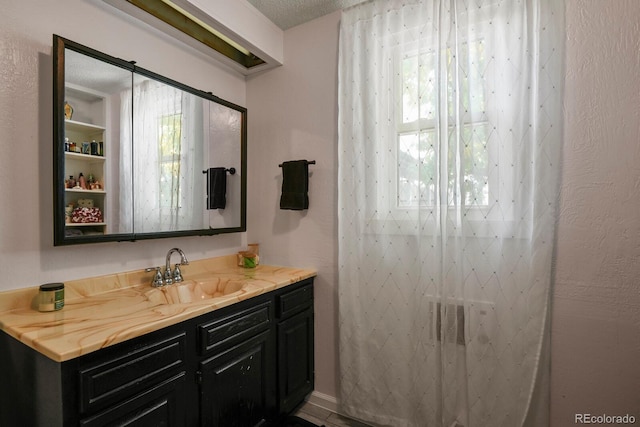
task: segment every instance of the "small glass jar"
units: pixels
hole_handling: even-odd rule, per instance
[[[48,283],[40,286],[39,290],[38,309],[43,312],[61,310],[64,305],[64,283]]]
[[[243,267],[248,268],[254,268],[258,265],[259,259],[257,255],[249,252],[244,252],[243,255]]]

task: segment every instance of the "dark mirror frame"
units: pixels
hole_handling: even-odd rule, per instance
[[[75,244],[167,238],[176,237],[213,235],[246,231],[247,167],[247,109],[217,97],[211,93],[198,90],[181,83],[136,66],[134,61],[129,62],[106,54],[54,34],[53,39],[53,136],[54,140],[53,169],[54,246],[70,245]],[[240,226],[234,227],[162,232],[113,234],[76,236],[70,237],[65,236],[65,170],[64,166],[65,156],[65,118],[64,114],[65,96],[65,49],[69,49],[138,74],[149,77],[237,111],[242,114],[241,135],[241,199]]]

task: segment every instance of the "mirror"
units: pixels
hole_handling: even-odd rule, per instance
[[[227,233],[246,231],[246,109],[118,59],[54,35],[54,245]]]

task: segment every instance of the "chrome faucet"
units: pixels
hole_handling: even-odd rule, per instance
[[[166,262],[164,276],[161,271],[161,267],[153,267],[145,269],[146,272],[156,271],[152,282],[152,287],[160,287],[165,285],[169,285],[173,283],[178,283],[183,281],[183,277],[179,265],[188,265],[189,263],[184,252],[178,248],[173,248],[168,251],[166,258]],[[174,270],[172,272],[170,264],[172,254],[176,252],[180,253],[181,259],[180,263],[175,264]]]
[[[168,251],[166,258],[166,261],[164,277],[164,284],[166,285],[174,283],[182,282],[183,278],[179,266],[182,265],[188,265],[189,263],[184,252],[178,248],[173,248]],[[176,252],[180,253],[181,259],[180,263],[175,265],[174,271],[172,273],[170,263],[172,254]]]
[[[152,286],[155,287],[160,287],[164,285],[164,281],[162,276],[161,269],[160,267],[152,267],[150,268],[146,268],[145,271],[148,272],[155,271],[154,277],[152,282]]]

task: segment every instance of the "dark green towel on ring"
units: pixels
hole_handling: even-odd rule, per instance
[[[308,163],[306,160],[284,161],[282,167],[283,176],[282,187],[282,194],[280,200],[280,209],[303,210],[308,209],[309,205],[308,188]]]
[[[213,168],[209,168],[207,178],[207,209],[225,209],[226,205],[227,175],[226,169],[223,167],[215,167]]]

